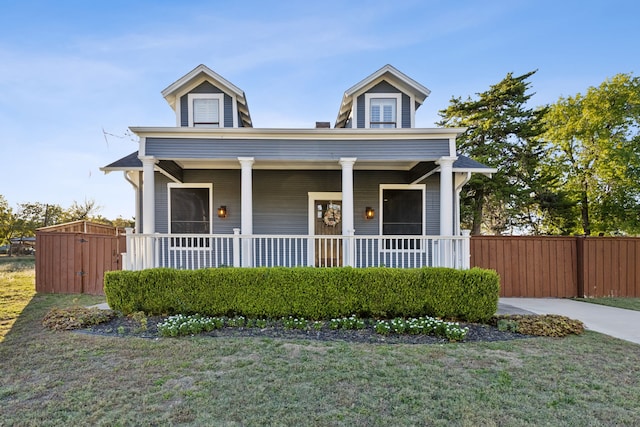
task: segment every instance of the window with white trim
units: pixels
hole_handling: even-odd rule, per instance
[[[189,127],[195,127],[216,128],[224,126],[224,96],[221,94],[188,94],[188,105]]]
[[[366,112],[365,123],[365,128],[394,128],[401,127],[401,94],[366,93],[365,96],[365,108]]]
[[[211,223],[212,201],[212,184],[168,184],[169,200],[169,233],[180,234],[210,234],[212,229]]]

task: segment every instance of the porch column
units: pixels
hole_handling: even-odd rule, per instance
[[[140,159],[143,164],[143,180],[142,184],[143,194],[143,230],[143,234],[151,234],[155,233],[155,188],[154,167],[156,163],[156,159],[152,156],[141,156]]]
[[[354,233],[354,203],[353,199],[354,195],[353,186],[353,166],[357,159],[358,158],[340,158],[339,162],[342,167],[342,232],[343,236],[352,236]],[[351,238],[345,238],[343,248],[343,265],[348,266],[353,266],[353,261],[350,256],[351,252]]]
[[[244,236],[242,240],[242,267],[248,267],[252,266],[252,257],[251,244],[252,242],[250,237],[253,233],[253,224],[252,217],[253,213],[252,204],[252,166],[254,162],[254,157],[238,157],[241,167],[241,234]]]
[[[453,267],[454,263],[453,246],[451,239],[454,230],[453,223],[454,210],[453,199],[453,175],[452,166],[457,157],[442,157],[435,163],[440,165],[440,234],[441,238],[440,251],[440,266],[445,267]]]
[[[152,156],[140,156],[143,166],[142,180],[143,198],[142,220],[143,222],[143,234],[148,236],[144,238],[143,249],[138,257],[141,258],[135,262],[142,262],[142,268],[151,268],[156,267],[155,262],[155,258],[154,239],[151,235],[155,233],[155,186],[154,167],[156,163],[156,159]]]

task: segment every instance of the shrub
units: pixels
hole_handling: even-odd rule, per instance
[[[581,321],[558,315],[500,315],[492,318],[490,323],[496,326],[501,330],[515,332],[528,335],[556,337],[563,337],[572,334],[580,334],[584,332],[584,325]]]
[[[46,328],[54,330],[71,330],[85,328],[89,326],[109,321],[115,317],[115,313],[111,310],[104,310],[96,308],[74,307],[65,309],[57,308],[51,309],[43,319],[42,324]]]
[[[487,321],[496,312],[499,292],[499,278],[496,272],[476,268],[469,270],[458,270],[442,268],[403,269],[381,268],[321,268],[299,267],[294,268],[274,267],[270,268],[218,268],[195,270],[153,269],[138,271],[114,271],[105,273],[105,293],[110,306],[126,314],[141,311],[151,314],[201,314],[211,316],[243,316],[253,318],[281,318],[290,316],[315,320],[345,317],[354,314],[359,317],[383,318],[428,316],[469,321]]]

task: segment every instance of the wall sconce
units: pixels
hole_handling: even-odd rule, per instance
[[[366,207],[365,210],[365,219],[369,220],[374,219],[375,215],[375,210],[371,207]]]
[[[219,219],[220,218],[226,218],[227,216],[227,207],[223,205],[219,207],[217,211]]]

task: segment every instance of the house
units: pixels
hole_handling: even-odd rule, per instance
[[[161,91],[163,96],[175,113],[176,125],[171,127],[130,127],[139,138],[139,150],[102,168],[103,172],[122,171],[135,190],[136,228],[129,233],[124,268],[137,269],[160,266],[187,268],[218,266],[377,266],[400,267],[441,266],[469,268],[468,234],[459,229],[459,193],[473,173],[491,174],[496,171],[456,152],[456,140],[464,128],[415,128],[415,113],[430,94],[430,90],[390,65],[386,65],[345,91],[333,129],[326,121],[308,129],[253,128],[246,94],[237,86],[202,64]]]

